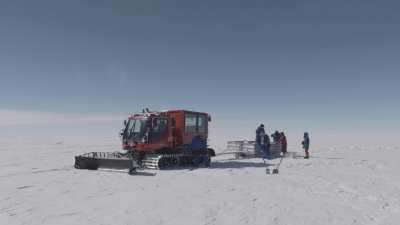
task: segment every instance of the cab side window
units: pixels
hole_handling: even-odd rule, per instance
[[[206,116],[204,115],[199,115],[198,118],[198,132],[204,133],[205,131],[206,133]]]
[[[159,138],[166,134],[167,130],[167,119],[161,118],[154,118],[152,122],[152,138]]]
[[[197,115],[195,114],[186,113],[185,116],[185,132],[188,133],[195,133],[197,128],[196,129],[197,119]]]
[[[189,113],[186,113],[185,116],[185,132],[188,133],[195,133],[199,132],[202,133],[206,132],[207,126],[207,119],[205,115]]]

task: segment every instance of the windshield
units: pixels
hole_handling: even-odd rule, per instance
[[[146,120],[133,119],[129,119],[129,120],[126,126],[125,133],[125,138],[130,139],[139,139],[143,138],[145,131]]]

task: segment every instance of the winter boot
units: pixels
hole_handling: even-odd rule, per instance
[[[309,157],[309,151],[307,150],[305,150],[305,157],[303,158],[308,159]]]

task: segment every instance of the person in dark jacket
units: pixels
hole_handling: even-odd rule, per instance
[[[256,130],[256,139],[255,150],[263,155],[263,158],[268,158],[267,151],[265,144],[266,135],[265,133],[264,124],[260,124],[260,125]],[[268,138],[269,140],[269,137]]]
[[[265,134],[264,139],[263,148],[265,155],[264,159],[265,158],[270,159],[270,139],[268,134]]]
[[[309,135],[306,131],[304,134],[304,138],[302,142],[303,147],[305,151],[305,157],[303,158],[307,159],[309,158],[309,154],[310,140]]]
[[[269,136],[265,133],[264,124],[260,124],[257,129],[256,132],[256,143],[255,147],[256,152],[261,153],[264,159],[265,158],[269,158],[269,149],[270,143]]]
[[[265,134],[264,124],[260,124],[256,130],[256,142],[261,145],[262,144],[262,140]]]
[[[271,135],[272,139],[273,137],[273,142],[276,143],[278,143],[280,139],[280,135],[279,131],[275,131],[274,134]]]
[[[286,154],[287,152],[287,140],[285,135],[284,132],[281,132],[280,135],[280,139],[282,150],[281,150],[283,154]]]

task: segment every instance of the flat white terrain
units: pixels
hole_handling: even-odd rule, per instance
[[[118,225],[123,224],[153,225],[160,224],[181,225],[200,224],[208,225],[215,224],[232,225],[241,224],[258,225],[273,224],[302,225],[341,224],[346,225],[355,224],[366,225],[370,224],[395,225],[400,223],[400,149],[396,147],[366,148],[352,147],[311,149],[312,158],[308,160],[298,157],[284,158],[279,175],[265,175],[265,167],[261,159],[229,160],[229,156],[213,158],[212,168],[186,169],[159,171],[145,170],[146,174],[141,176],[131,176],[124,172],[78,170],[73,168],[74,156],[91,151],[114,151],[120,148],[118,140],[104,140],[91,142],[88,140],[71,142],[66,140],[51,139],[43,141],[17,139],[0,141],[0,225],[22,224],[74,225],[81,224],[97,225],[106,224]],[[300,149],[288,149],[292,152],[298,151],[298,156],[304,155]]]

